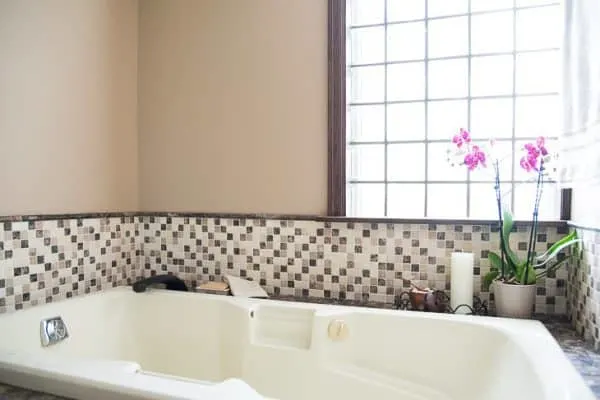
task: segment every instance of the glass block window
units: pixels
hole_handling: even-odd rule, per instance
[[[520,170],[518,153],[523,144],[543,135],[551,139],[549,145],[553,147],[561,127],[559,90],[561,61],[562,9],[559,2],[544,0],[347,0],[347,214],[351,216],[418,218],[469,218],[492,219],[496,217],[492,171],[467,173],[465,168],[451,168],[445,160],[450,138],[461,128],[469,128],[474,138],[484,140],[493,139],[508,156],[501,174],[503,190],[517,218],[529,219],[533,206],[534,182]],[[559,191],[554,182],[545,183],[539,219],[557,219],[559,214]]]

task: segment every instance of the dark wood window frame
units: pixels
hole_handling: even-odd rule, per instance
[[[346,216],[346,119],[347,115],[346,106],[346,0],[328,0],[328,203],[327,210],[328,216]],[[561,189],[560,220],[571,220],[572,189]]]
[[[346,54],[346,0],[328,0],[328,216],[346,216]]]

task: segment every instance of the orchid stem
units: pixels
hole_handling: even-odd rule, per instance
[[[497,206],[498,211],[499,225],[499,230],[501,250],[501,271],[500,277],[504,279],[505,273],[505,247],[503,231],[503,222],[502,209],[501,194],[500,185],[499,166],[499,162],[497,159],[494,164],[495,172],[495,186]]]
[[[532,217],[532,225],[529,239],[527,255],[527,260],[525,266],[523,284],[528,284],[528,278],[529,268],[533,263],[535,244],[537,237],[538,220],[539,212],[539,205],[541,197],[543,185],[543,174],[544,170],[543,159],[540,164],[540,168],[538,172],[538,176],[536,188],[536,196],[534,205],[534,209]]]

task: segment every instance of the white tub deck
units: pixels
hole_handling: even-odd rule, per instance
[[[0,316],[0,381],[66,396],[87,399],[117,398],[130,399],[259,399],[264,397],[286,400],[316,399],[487,400],[521,399],[534,400],[588,400],[596,399],[540,322],[398,311],[237,298],[156,290],[138,294],[126,287],[112,290]],[[40,320],[60,315],[68,326],[70,337],[57,345],[42,348],[39,336]]]

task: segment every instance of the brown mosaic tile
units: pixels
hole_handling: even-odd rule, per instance
[[[411,286],[409,280],[416,284],[449,291],[449,261],[452,250],[471,251],[475,253],[475,293],[487,301],[492,296],[481,288],[481,278],[489,269],[487,253],[499,246],[497,232],[490,225],[459,223],[426,223],[346,221],[230,216],[162,214],[153,214],[140,216],[99,214],[95,217],[20,220],[16,218],[5,220],[0,227],[0,312],[11,311],[130,283],[138,277],[163,273],[175,273],[193,286],[202,281],[221,280],[226,273],[257,280],[270,294],[376,302],[392,304],[396,296]],[[567,306],[566,295],[573,281],[564,270],[540,282],[536,305],[536,312],[564,314]],[[541,247],[546,248],[562,234],[554,224],[544,224],[538,235]],[[512,238],[516,245],[527,240],[527,229],[519,226]]]
[[[186,219],[182,217],[142,217],[138,219],[142,228],[142,235],[139,266],[142,274],[172,272],[178,274],[191,285],[207,280],[220,280],[226,272],[260,281],[269,294],[295,295],[299,284],[305,284],[309,296],[338,298],[342,296],[357,300],[393,303],[395,295],[408,287],[403,277],[420,286],[449,290],[450,254],[457,250],[475,252],[475,293],[488,302],[491,294],[482,289],[481,277],[490,270],[487,258],[489,250],[498,248],[499,242],[496,231],[490,225],[446,224],[432,224],[328,222],[299,220],[207,218]],[[540,282],[541,291],[536,300],[536,313],[566,313],[566,299],[564,291],[559,293],[556,281],[567,279],[566,271],[562,270]],[[538,237],[544,249],[561,236],[554,225],[542,225]],[[516,244],[527,240],[527,229],[520,226],[511,238]],[[198,240],[203,244],[200,265],[193,261],[191,249],[197,247]],[[174,237],[169,229],[159,229],[172,223],[179,234]],[[340,290],[338,285],[343,277],[345,290]],[[341,247],[341,243],[353,245]],[[384,274],[389,271],[390,279]]]
[[[573,325],[579,334],[583,335],[585,339],[593,343],[596,350],[600,350],[600,231],[578,228],[578,235],[583,241],[581,254],[568,267],[568,280],[558,277],[555,282],[556,292],[567,296],[567,313],[570,317]],[[555,301],[560,301],[563,297],[558,297]]]
[[[0,241],[0,312],[8,312],[100,290],[106,287],[124,285],[131,282],[135,276],[137,261],[136,255],[138,230],[133,215],[124,217],[22,221],[8,221],[3,223],[4,239]]]

